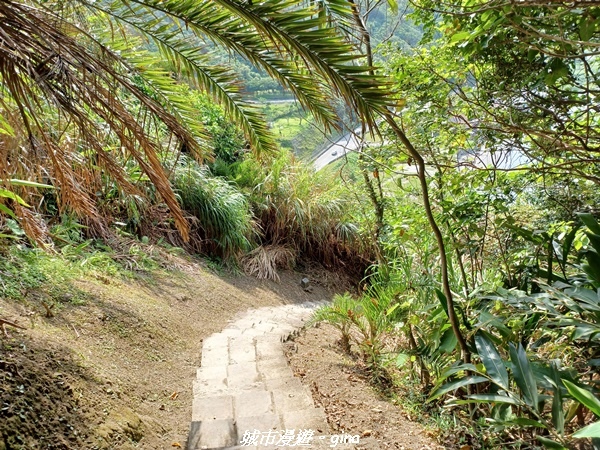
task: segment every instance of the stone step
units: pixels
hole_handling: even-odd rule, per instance
[[[201,421],[192,421],[188,441],[187,450],[215,449],[230,448],[236,446],[239,442],[233,419],[223,419],[225,420]]]
[[[314,407],[314,403],[312,397],[303,386],[297,387],[290,386],[285,389],[276,389],[272,391],[273,400],[277,411],[282,413],[290,411],[307,410]]]
[[[299,378],[293,376],[290,370],[290,374],[282,377],[278,377],[274,376],[265,377],[265,385],[267,390],[271,391],[275,391],[275,390],[284,392],[287,391],[292,392],[296,392],[300,390],[305,389],[301,382]]]
[[[266,414],[275,413],[275,408],[271,392],[264,390],[266,391],[248,391],[237,394],[234,398],[234,412],[236,420],[240,418],[244,418],[258,416],[262,416]]]
[[[256,362],[256,347],[253,339],[246,337],[243,335],[236,338],[231,338],[229,342],[229,364],[235,364],[251,362]]]
[[[226,365],[229,363],[229,352],[228,345],[224,347],[216,348],[207,347],[202,349],[201,358],[201,367],[216,367]]]
[[[321,303],[312,302],[307,304],[260,308],[239,316],[223,330],[210,336],[203,341],[201,352],[201,362],[193,389],[192,421],[188,443],[188,450],[213,450],[249,448],[240,441],[248,433],[258,435],[262,440],[258,448],[267,449],[281,449],[291,432],[316,433],[308,448],[330,448],[331,442],[327,436],[319,436],[328,430],[323,410],[315,407],[309,390],[293,375],[283,351],[282,342],[304,325]],[[274,444],[275,435],[282,439],[279,445]],[[295,446],[304,446],[300,442]]]
[[[229,336],[222,333],[215,333],[203,340],[202,345],[203,349],[227,349],[228,346]]]
[[[233,395],[237,392],[240,392],[229,388],[226,383],[226,380],[208,380],[197,380],[193,382],[193,394],[194,398],[198,398],[215,396],[228,395]]]
[[[238,444],[242,443],[242,439],[245,433],[251,433],[257,431],[257,430],[264,433],[282,430],[282,422],[280,417],[274,413],[268,413],[263,415],[247,417],[236,419],[236,423],[238,439]]]
[[[282,353],[281,356],[276,358],[264,359],[259,359],[257,362],[258,371],[260,372],[261,378],[263,380],[275,378],[281,378],[289,376],[293,376],[291,369],[288,364],[287,360]]]
[[[242,391],[252,389],[261,390],[265,390],[264,383],[258,372],[257,366],[257,362],[243,362],[238,364],[233,364],[227,365],[227,384],[230,389]]]
[[[230,395],[222,395],[224,396],[205,397],[194,399],[192,407],[192,421],[196,421],[198,422],[219,420],[233,418],[234,416],[234,397]]]
[[[327,419],[324,410],[321,408],[313,408],[291,411],[284,411],[282,414],[283,425],[285,429],[310,429],[315,431],[315,433],[322,433],[328,430]]]

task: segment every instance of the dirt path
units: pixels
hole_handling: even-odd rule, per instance
[[[212,335],[203,342],[201,363],[194,386],[194,402],[188,450],[257,448],[271,450],[287,447],[358,449],[433,449],[437,447],[421,426],[407,419],[399,406],[379,396],[355,363],[338,351],[337,332],[329,326],[301,330],[317,305],[313,303],[252,309],[240,316],[223,330]]]
[[[288,357],[293,371],[301,379],[303,384],[311,388],[316,406],[324,407],[331,432],[340,435],[360,436],[360,444],[354,448],[373,450],[388,449],[425,450],[442,449],[421,425],[410,420],[400,405],[396,404],[385,398],[369,383],[368,376],[355,361],[343,353],[338,343],[340,333],[328,324],[303,331],[293,342],[286,344]]]
[[[0,334],[0,450],[72,449],[149,450],[185,448],[192,414],[192,383],[199,365],[202,340],[224,328],[235,315],[249,309],[310,301],[331,297],[331,292],[316,284],[311,294],[300,287],[301,274],[281,273],[281,283],[261,281],[243,276],[216,275],[200,263],[173,257],[165,263],[165,269],[134,280],[113,278],[100,275],[96,278],[76,280],[73,287],[81,304],[74,305],[66,299],[56,306],[54,317],[46,318],[42,304],[44,292],[29,292],[25,301],[18,302],[0,298],[0,315],[26,326],[27,331],[8,329],[9,339]]]
[[[322,274],[324,283],[313,283],[312,292],[305,292],[300,285],[301,273],[282,273],[280,283],[257,280],[243,276],[217,276],[201,263],[173,256],[163,263],[164,269],[133,280],[100,276],[75,281],[70,288],[78,300],[76,305],[68,298],[58,301],[54,317],[47,318],[41,302],[47,297],[44,292],[28,292],[25,301],[0,299],[0,315],[26,326],[27,330],[8,329],[9,337],[0,335],[0,450],[160,450],[185,448],[192,416],[197,423],[204,413],[196,406],[193,413],[192,380],[196,379],[201,361],[202,342],[211,343],[208,337],[229,327],[226,356],[228,366],[244,360],[246,351],[255,352],[259,365],[280,367],[278,373],[261,368],[259,380],[265,383],[263,393],[249,399],[245,406],[249,412],[262,412],[278,405],[309,402],[325,410],[330,425],[315,426],[315,432],[327,436],[335,434],[360,435],[360,448],[422,448],[429,445],[416,426],[394,429],[403,419],[389,403],[355,399],[374,395],[368,385],[343,364],[331,349],[334,338],[318,335],[322,330],[310,330],[293,344],[299,351],[292,356],[292,368],[307,383],[302,388],[283,359],[281,343],[255,341],[257,335],[249,332],[250,341],[228,339],[241,337],[229,320],[242,319],[248,310],[269,311],[287,311],[283,306],[330,299],[333,291],[325,288],[328,276],[335,283],[335,276]],[[255,316],[237,331],[276,327],[286,333],[300,324],[289,314],[273,315],[257,328]],[[294,428],[296,437],[300,428],[311,428],[311,422],[302,418],[294,423],[284,418],[270,427]],[[262,423],[238,424],[238,420],[258,415],[245,414],[235,418],[237,430],[268,431]],[[242,383],[251,378],[248,371],[239,366],[237,371],[225,368],[225,375]],[[367,421],[369,417],[377,421],[385,415],[391,420],[382,428]],[[382,409],[386,414],[372,412],[375,407]],[[197,382],[196,394],[203,390]],[[307,395],[312,389],[314,401]],[[281,325],[287,321],[291,328]]]

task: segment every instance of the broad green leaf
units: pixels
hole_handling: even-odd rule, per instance
[[[600,253],[600,235],[598,235],[594,233],[586,232],[586,234],[590,242],[590,243],[596,252]]]
[[[17,220],[17,218],[15,214],[11,209],[6,206],[2,204],[0,204],[0,212],[2,212],[16,220]]]
[[[553,390],[554,394],[552,404],[552,422],[558,433],[562,435],[564,432],[564,420],[563,401],[562,396],[560,375],[558,369],[554,363],[551,365],[552,377],[554,383]]]
[[[529,49],[527,53],[527,58],[529,62],[533,62],[539,54],[539,51],[533,49]]]
[[[584,309],[592,311],[600,312],[600,298],[597,291],[580,287],[565,289],[564,292],[572,298],[580,301],[579,306]]]
[[[573,434],[573,437],[578,438],[600,438],[600,421],[598,421],[589,425],[585,427]]]
[[[13,200],[20,204],[21,205],[26,207],[30,206],[19,196],[13,192],[3,188],[0,188],[0,197],[8,198]]]
[[[512,408],[510,404],[500,403],[496,403],[492,408],[491,415],[492,419],[498,422],[505,422],[510,420],[513,416]]]
[[[584,224],[586,226],[595,234],[600,235],[600,225],[593,216],[592,214],[588,213],[578,213],[577,215]]]
[[[569,254],[573,245],[574,240],[580,227],[579,225],[574,225],[570,232],[566,235],[562,248],[562,263],[564,267],[567,262]]]
[[[479,315],[479,319],[482,324],[487,325],[482,328],[489,329],[489,325],[495,328],[505,340],[510,340],[508,339],[512,332],[498,317],[486,311],[481,311]]]
[[[514,366],[513,370],[513,374],[516,382],[523,394],[527,403],[537,411],[538,409],[538,398],[537,385],[530,364],[523,346],[519,343],[518,349],[511,342],[509,349],[511,360]]]
[[[545,437],[539,436],[537,436],[537,440],[544,446],[544,448],[560,450],[569,450],[565,447],[561,444],[560,443]]]
[[[458,342],[457,338],[452,329],[453,328],[448,328],[444,333],[441,339],[439,350],[445,353],[452,353],[456,347]]]
[[[469,31],[462,31],[454,34],[450,39],[450,43],[455,43],[461,41],[467,40],[471,36],[471,32]]]
[[[447,393],[468,385],[475,384],[488,381],[486,377],[470,375],[469,376],[453,381],[442,386],[435,390],[429,398],[428,401],[431,401]]]
[[[540,422],[532,419],[520,417],[514,419],[509,422],[510,423],[524,427],[531,427],[546,428],[546,426]]]
[[[590,40],[593,35],[595,31],[595,21],[593,17],[587,17],[585,16],[581,18],[579,25],[579,33],[581,40],[586,41]]]
[[[475,336],[475,345],[485,367],[488,375],[494,382],[504,389],[508,391],[509,382],[508,373],[501,357],[495,346],[484,333],[480,331]]]
[[[397,14],[398,12],[398,4],[397,0],[387,0],[388,5],[390,9],[393,14]]]
[[[13,219],[6,219],[6,225],[15,236],[23,236],[26,234],[25,233],[22,229],[17,221]]]
[[[600,282],[600,255],[593,251],[589,251],[584,255],[589,263],[582,266],[583,269],[590,278],[591,281],[597,286]]]
[[[447,301],[446,297],[442,291],[438,289],[435,289],[436,294],[439,301],[442,307],[446,314],[447,317],[448,315],[448,308]]]
[[[563,382],[571,396],[580,403],[585,406],[591,411],[595,414],[600,417],[600,401],[591,392],[586,389],[584,389],[567,380],[563,380]]]
[[[478,403],[486,403],[507,404],[521,406],[523,402],[521,402],[516,399],[506,396],[493,394],[476,394],[467,396],[467,400],[460,400],[453,402],[457,404]]]
[[[570,72],[569,67],[565,64],[563,60],[558,58],[553,58],[548,66],[551,71],[546,74],[545,80],[547,85],[553,85],[561,78],[569,76]]]
[[[472,364],[460,364],[456,365],[453,365],[444,370],[440,376],[439,379],[440,382],[457,373],[465,371],[475,372],[479,373],[477,367]]]
[[[596,335],[600,334],[600,326],[591,325],[585,324],[578,324],[577,321],[573,321],[576,327],[572,337],[573,340],[579,340],[583,339],[588,340],[593,339]]]

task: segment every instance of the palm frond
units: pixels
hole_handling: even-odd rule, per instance
[[[363,56],[356,53],[353,45],[333,26],[327,23],[327,18],[318,14],[318,9],[298,0],[271,0],[254,4],[232,0],[218,0],[214,2],[203,2],[171,0],[141,0],[129,2],[161,12],[181,21],[186,27],[210,38],[243,55],[281,81],[287,88],[295,88],[300,92],[306,91],[306,95],[298,96],[300,102],[328,126],[333,115],[324,113],[329,110],[323,102],[323,96],[338,95],[371,126],[375,126],[375,116],[379,113],[384,113],[387,107],[394,106],[394,97],[390,84],[380,77],[370,74],[371,68],[357,63]],[[292,73],[298,75],[288,78]]]
[[[326,18],[318,13],[313,7],[304,7],[302,2],[295,0],[274,0],[252,4],[238,2],[234,0],[215,0],[236,15],[243,18],[253,25],[259,32],[274,42],[278,49],[284,49],[304,64],[305,69],[310,73],[323,77],[324,85],[346,101],[353,111],[356,111],[369,127],[376,127],[375,115],[386,111],[388,107],[394,106],[394,98],[390,84],[381,77],[369,73],[373,68],[356,63],[364,56],[355,52],[354,46],[341,35],[336,28],[329,25]]]
[[[245,100],[243,95],[241,83],[234,71],[226,67],[214,65],[209,56],[197,40],[184,37],[183,31],[176,22],[166,20],[162,17],[156,17],[153,11],[139,4],[117,1],[107,6],[93,2],[88,4],[90,9],[94,8],[108,14],[116,21],[134,28],[143,34],[157,49],[161,58],[170,64],[174,72],[194,83],[197,88],[204,91],[215,99],[225,110],[229,117],[235,121],[245,134],[252,147],[258,152],[275,152],[275,142],[267,126],[263,116],[256,105]],[[169,92],[163,80],[172,80],[160,71],[155,74],[147,70],[148,54],[137,63],[129,54],[126,59],[146,80],[159,85],[155,91],[168,95],[168,100],[177,107],[178,111],[194,114],[186,105],[185,100],[179,99],[176,92]],[[193,122],[187,119],[187,123]]]
[[[142,92],[125,76],[121,59],[92,39],[81,41],[86,34],[71,23],[45,9],[14,2],[3,2],[0,7],[3,22],[0,28],[0,74],[3,89],[8,93],[19,110],[30,148],[36,153],[43,146],[53,164],[58,184],[62,185],[61,198],[69,191],[75,192],[77,183],[69,181],[67,165],[62,163],[65,159],[56,156],[54,140],[39,119],[48,108],[56,109],[70,119],[97,151],[103,144],[96,139],[103,134],[96,120],[101,119],[146,172],[169,207],[181,232],[185,237],[188,228],[156,153],[158,145],[150,139],[143,126],[117,96],[118,90],[123,89],[132,94],[149,113],[157,117],[179,139],[191,148],[197,148],[196,141],[186,128],[157,101]],[[73,195],[68,204],[85,217],[98,217],[86,196]],[[92,52],[88,46],[96,47]],[[71,34],[77,32],[77,39]]]

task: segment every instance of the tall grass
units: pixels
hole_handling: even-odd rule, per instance
[[[349,220],[351,205],[350,201],[339,193],[333,180],[316,173],[309,167],[297,161],[290,154],[283,154],[269,164],[261,165],[257,160],[248,160],[239,166],[236,180],[239,186],[249,192],[255,215],[261,229],[261,244],[266,245],[281,246],[293,249],[297,255],[317,261],[329,268],[343,268],[349,272],[360,276],[369,263],[371,251],[361,238],[357,226]]]
[[[183,209],[192,214],[198,219],[200,237],[203,241],[203,249],[209,253],[216,254],[226,259],[238,257],[252,248],[251,240],[256,236],[255,226],[246,196],[225,180],[221,178],[212,176],[208,168],[185,156],[181,156],[179,161],[174,168],[171,178]]]

